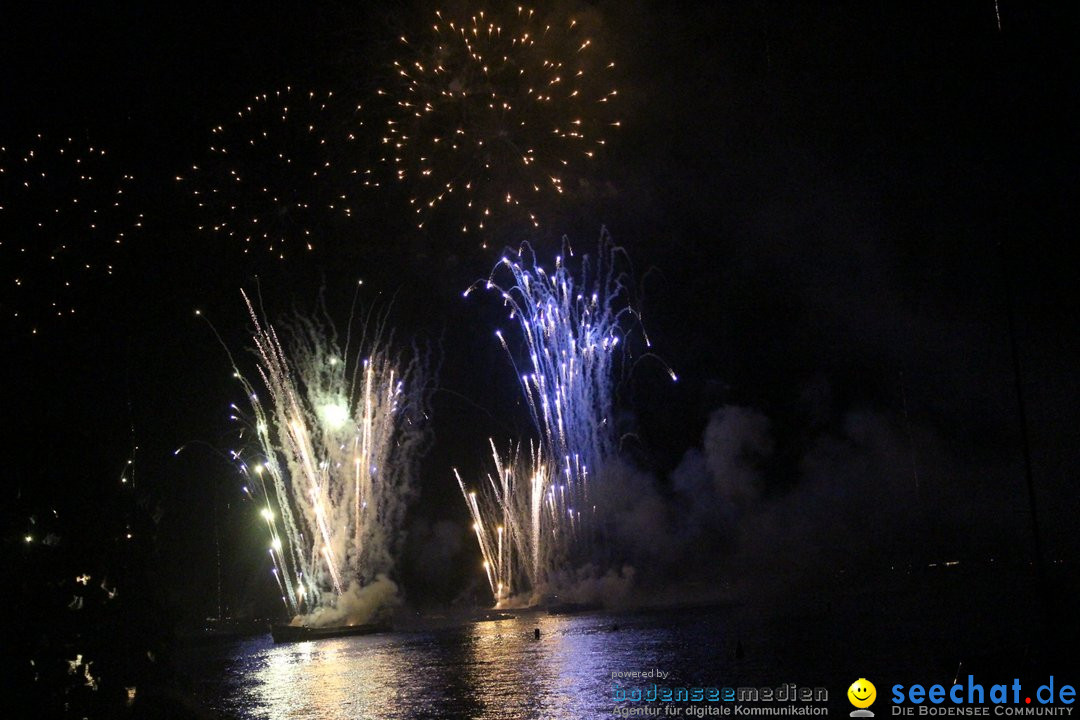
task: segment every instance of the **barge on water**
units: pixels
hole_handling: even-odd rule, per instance
[[[370,634],[390,631],[389,626],[381,624],[367,624],[336,626],[318,627],[286,625],[271,625],[271,635],[275,643],[283,643],[307,641],[331,638]]]

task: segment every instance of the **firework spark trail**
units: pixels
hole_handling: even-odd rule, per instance
[[[626,254],[603,233],[594,263],[585,255],[577,280],[560,255],[550,272],[539,265],[531,248],[524,244],[515,258],[503,257],[486,280],[466,289],[465,296],[478,287],[498,292],[517,325],[528,359],[528,370],[521,371],[502,332],[495,332],[513,364],[540,440],[528,453],[513,450],[505,463],[492,443],[496,473],[479,492],[468,489],[458,475],[459,485],[469,508],[496,602],[528,590],[535,598],[543,594],[563,571],[586,565],[595,559],[596,542],[603,523],[602,511],[592,501],[591,482],[617,452],[613,415],[617,371],[627,329],[641,325],[632,304],[626,274],[618,269]],[[513,284],[499,285],[498,275],[508,275]]]
[[[249,401],[259,450],[258,458],[240,458],[243,473],[254,476],[271,536],[270,552],[285,604],[293,615],[310,615],[319,608],[332,607],[344,593],[367,584],[391,569],[405,508],[420,455],[427,442],[426,418],[427,384],[425,364],[418,355],[407,361],[393,351],[381,328],[364,335],[355,359],[340,353],[335,333],[314,319],[298,318],[292,329],[292,340],[287,351],[274,328],[261,320],[249,298],[244,296],[254,328],[254,351],[259,361],[258,376],[267,395],[265,402],[253,386],[236,370]]]
[[[577,166],[593,158],[620,123],[612,114],[618,92],[612,85],[614,62],[597,57],[594,40],[584,34],[582,24],[574,17],[542,16],[530,8],[519,7],[502,12],[455,17],[438,10],[427,36],[400,38],[402,53],[385,88],[377,92],[390,102],[383,130],[380,164],[390,177],[409,186],[417,226],[422,229],[436,207],[456,201],[465,213],[459,231],[481,235],[492,223],[510,221],[540,226],[540,208],[588,182]]]
[[[547,572],[545,549],[552,549],[549,543],[546,548],[539,536],[541,532],[540,514],[544,497],[544,490],[550,483],[538,449],[532,448],[523,455],[521,448],[511,449],[505,462],[492,441],[491,448],[495,471],[479,491],[469,490],[455,469],[455,474],[473,520],[473,530],[477,537],[491,589],[497,603],[509,599],[513,592],[520,589],[516,581],[523,578],[522,587],[539,587]]]

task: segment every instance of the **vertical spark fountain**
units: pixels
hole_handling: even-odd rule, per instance
[[[252,425],[258,446],[258,458],[239,458],[242,472],[251,475],[269,531],[273,571],[289,613],[312,624],[365,622],[375,610],[361,599],[365,588],[376,583],[390,583],[384,576],[392,569],[407,501],[410,497],[418,461],[430,437],[425,420],[428,392],[426,364],[417,352],[408,357],[391,349],[391,339],[382,327],[365,328],[351,356],[348,335],[342,349],[332,325],[319,319],[299,317],[289,327],[290,342],[284,346],[275,329],[260,318],[247,295],[243,296],[254,326],[253,338],[260,382],[259,390],[236,369],[250,404]]]

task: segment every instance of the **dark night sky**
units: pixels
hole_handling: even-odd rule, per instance
[[[1076,236],[1077,158],[1077,10],[1074,4],[1002,2],[999,33],[992,0],[950,3],[699,3],[589,3],[622,72],[623,133],[596,170],[616,192],[563,210],[561,229],[587,248],[604,222],[632,257],[643,283],[645,322],[657,351],[683,378],[674,388],[648,362],[636,366],[623,396],[641,441],[633,456],[665,499],[715,409],[733,404],[767,416],[774,447],[757,470],[765,489],[754,517],[761,521],[822,471],[841,479],[832,501],[812,494],[807,523],[832,524],[830,505],[858,495],[877,511],[873,521],[897,534],[927,529],[874,487],[893,454],[921,469],[932,525],[925,555],[984,557],[1029,542],[1020,437],[1006,317],[1011,286],[1036,483],[1050,557],[1076,559],[1079,318],[1072,248]],[[241,257],[193,234],[171,178],[202,152],[210,129],[256,93],[286,86],[328,88],[363,100],[378,83],[398,32],[421,22],[425,6],[366,11],[349,4],[262,3],[257,6],[121,3],[106,10],[55,3],[5,4],[0,16],[0,144],[15,144],[32,132],[85,134],[108,147],[135,175],[146,227],[130,244],[114,282],[86,304],[78,322],[67,321],[32,339],[4,329],[5,502],[19,494],[85,507],[116,478],[136,433],[140,488],[164,509],[159,549],[179,589],[210,583],[207,504],[240,501],[233,472],[206,447],[173,458],[172,450],[194,440],[229,449],[228,403],[239,400],[223,349],[191,310],[202,308],[234,352],[246,344],[239,290],[259,283],[269,308],[310,305],[321,282],[338,314],[347,306],[356,277],[387,302],[400,333],[442,340],[444,363],[435,405],[436,446],[427,461],[414,523],[466,522],[449,468],[479,472],[487,438],[526,428],[511,373],[491,334],[502,310],[486,298],[461,299],[459,292],[497,259],[457,240],[407,231],[393,196],[369,200],[364,227],[289,265]],[[228,521],[236,528],[235,567],[260,576],[261,543],[240,504]],[[451,597],[463,584],[463,569],[444,584],[424,578],[422,558],[411,566],[413,594]],[[871,425],[889,437],[880,453],[853,428]],[[25,532],[19,510],[5,517],[12,538]],[[472,567],[472,546],[465,544],[455,567]],[[708,533],[731,535],[722,512]],[[819,463],[823,447],[835,447],[831,465]]]

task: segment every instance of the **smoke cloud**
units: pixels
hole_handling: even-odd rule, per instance
[[[604,503],[611,516],[604,550],[614,554],[606,567],[620,567],[619,573],[598,574],[566,584],[568,595],[631,602],[741,597],[790,593],[794,587],[814,587],[896,570],[907,570],[963,556],[985,560],[1005,529],[992,497],[975,492],[994,471],[972,459],[955,457],[936,432],[876,409],[849,409],[819,418],[810,430],[784,435],[761,409],[729,404],[710,413],[699,446],[689,449],[666,479],[644,471],[622,458],[609,464],[594,486],[598,503]],[[620,591],[613,596],[602,581],[621,580]],[[956,506],[970,507],[966,517],[956,517]]]
[[[331,605],[321,606],[308,615],[294,617],[291,624],[317,627],[366,624],[386,620],[394,610],[401,605],[401,598],[396,583],[380,573],[373,582],[362,586],[356,582],[352,583],[345,592],[334,597]]]

